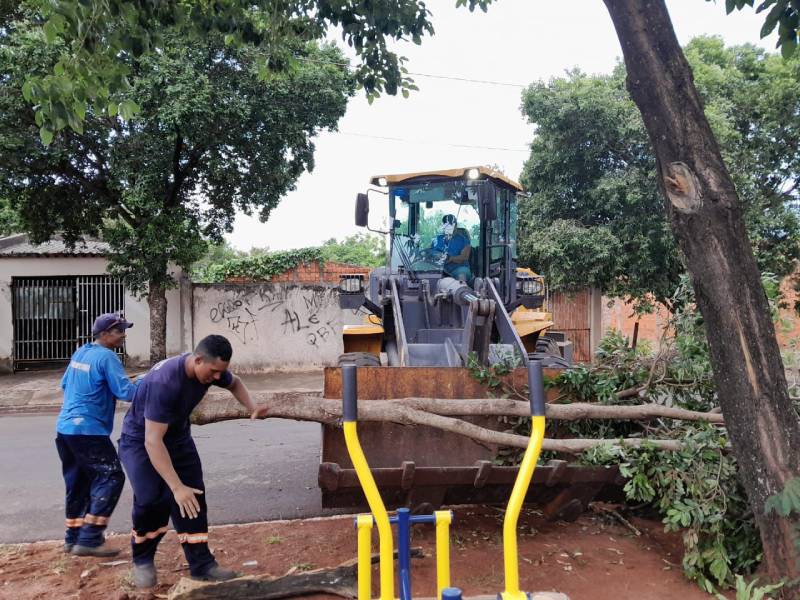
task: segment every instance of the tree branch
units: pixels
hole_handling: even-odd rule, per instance
[[[505,432],[494,431],[454,417],[459,416],[530,416],[529,403],[505,399],[470,399],[464,400],[407,398],[396,400],[375,400],[360,402],[358,410],[359,420],[367,422],[385,421],[403,425],[422,425],[440,429],[468,437],[483,444],[526,448],[528,443],[527,437]],[[546,409],[550,419],[573,420],[586,418],[636,420],[664,417],[686,420],[702,420],[713,423],[723,423],[722,415],[717,413],[705,413],[656,405],[610,406],[588,404],[550,405]],[[254,401],[267,408],[270,417],[334,424],[341,418],[341,401],[321,398],[318,391],[297,390],[292,392],[262,392],[252,394]],[[226,394],[212,392],[201,402],[192,414],[192,423],[199,425],[227,420],[248,418],[249,414],[235,399]],[[545,439],[543,449],[561,452],[578,453],[592,447],[605,444],[637,447],[646,441],[664,450],[679,450],[683,445],[675,440],[644,440],[638,437],[619,440],[593,439]]]

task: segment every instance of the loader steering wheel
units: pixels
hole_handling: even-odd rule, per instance
[[[432,248],[422,248],[418,250],[413,259],[412,266],[421,263],[428,264],[435,268],[441,268],[444,263],[442,260],[444,253]]]

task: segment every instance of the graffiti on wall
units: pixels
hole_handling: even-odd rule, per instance
[[[222,288],[222,298],[214,302],[208,309],[208,316],[211,323],[223,327],[242,344],[259,343],[261,335],[302,336],[307,345],[316,348],[336,339],[336,323],[339,310],[335,288],[275,286],[249,286],[240,288]],[[276,316],[280,327],[274,330]],[[272,330],[266,332],[267,322],[272,326]]]

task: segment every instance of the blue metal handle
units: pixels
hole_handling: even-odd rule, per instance
[[[529,396],[532,416],[545,416],[545,398],[543,372],[541,360],[537,359],[532,359],[528,365]]]
[[[341,367],[342,375],[343,403],[342,413],[344,422],[353,422],[357,421],[357,369],[355,365],[351,364],[346,364]]]

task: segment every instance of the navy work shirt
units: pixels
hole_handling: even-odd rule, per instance
[[[204,384],[186,374],[185,361],[189,353],[184,354],[161,361],[152,368],[139,383],[131,402],[131,406],[123,421],[122,434],[137,439],[143,440],[145,435],[145,419],[169,425],[163,440],[166,445],[184,439],[190,435],[189,415],[204,396],[211,385],[227,388],[232,385],[234,377],[229,370],[224,371],[219,379],[210,384]]]

